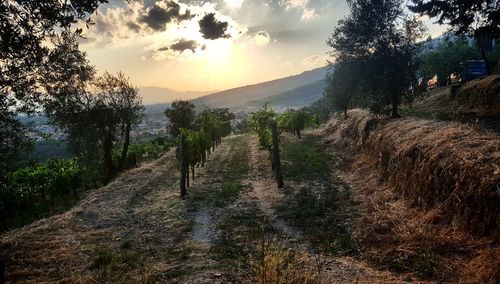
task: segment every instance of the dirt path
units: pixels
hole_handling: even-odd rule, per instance
[[[301,238],[301,232],[290,226],[285,222],[277,217],[277,215],[273,207],[279,202],[283,200],[283,192],[277,188],[273,173],[271,169],[271,165],[268,154],[263,150],[259,149],[259,143],[257,137],[252,136],[249,143],[250,145],[250,170],[249,181],[253,189],[247,193],[253,199],[257,201],[258,208],[266,215],[268,221],[275,230],[283,232],[286,237],[292,238],[291,241],[295,241]]]

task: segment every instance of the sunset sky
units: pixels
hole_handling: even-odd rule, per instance
[[[221,90],[274,79],[298,73],[325,65],[329,48],[325,43],[337,21],[349,12],[345,0],[247,0],[185,1],[146,0],[138,1],[110,0],[110,3],[100,7],[98,13],[91,18],[96,24],[84,32],[87,39],[82,40],[81,48],[86,51],[92,64],[100,71],[125,72],[135,85],[164,87],[182,91],[190,90],[195,91]],[[446,28],[431,24],[427,19],[430,34],[434,37],[441,34]]]

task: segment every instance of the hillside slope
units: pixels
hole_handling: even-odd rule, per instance
[[[276,110],[281,111],[291,108],[296,109],[308,106],[320,99],[323,95],[324,90],[327,84],[325,80],[323,79],[282,93],[262,99],[251,101],[243,105],[231,108],[235,112],[239,111],[252,112],[257,110],[267,103]]]
[[[193,103],[198,106],[229,107],[234,107],[242,105],[251,101],[260,100],[273,96],[278,95],[284,92],[295,89],[302,86],[316,82],[325,78],[328,71],[328,67],[324,67],[304,72],[300,74],[267,82],[236,88],[215,93],[193,100]]]
[[[191,91],[183,92],[176,91],[168,88],[154,87],[139,87],[139,93],[142,98],[142,101],[144,105],[164,104],[168,104],[177,99],[185,99],[189,100],[204,96],[212,92],[195,92]]]
[[[407,118],[403,119],[378,118],[360,110],[349,111],[349,118],[345,119],[341,116],[334,116],[325,127],[322,134],[325,140],[325,145],[343,157],[344,171],[343,178],[350,186],[360,205],[360,217],[353,222],[353,234],[365,248],[364,257],[377,265],[400,271],[414,271],[424,278],[453,283],[500,283],[500,247],[498,241],[500,234],[500,191],[500,136],[458,123]]]
[[[487,128],[500,132],[500,75],[494,75],[479,80],[475,80],[468,82],[459,88],[453,96],[450,87],[437,88],[425,93],[422,97],[418,99],[410,106],[403,107],[402,112],[405,114],[418,117],[435,119],[477,123]]]
[[[303,189],[313,184],[312,190],[331,190],[330,197],[337,192],[329,183],[330,170],[325,168],[323,181],[298,180],[287,187],[287,196],[276,188],[266,152],[259,149],[256,135],[245,135],[225,139],[210,157],[206,167],[200,171],[188,191],[188,197],[182,201],[178,195],[178,177],[173,149],[158,160],[123,174],[107,186],[92,192],[70,211],[0,235],[0,258],[6,263],[6,281],[19,283],[254,283],[268,279],[280,279],[288,283],[404,283],[401,276],[370,268],[361,261],[353,259],[338,249],[345,247],[344,232],[334,231],[346,225],[330,223],[332,229],[325,230],[330,236],[319,243],[313,242],[324,235],[318,235],[318,226],[307,222],[305,227],[295,225],[283,216],[283,208],[294,216],[301,216],[298,210],[302,203],[290,202],[303,195]],[[323,206],[314,208],[311,218],[334,220],[337,215],[330,216],[331,212],[345,215],[344,209],[337,211]],[[337,249],[336,253],[319,253],[327,248]],[[299,141],[285,137],[293,148]],[[291,160],[285,164],[292,166],[295,162]],[[343,208],[339,202],[334,208]],[[304,165],[302,160],[294,166]],[[327,200],[318,200],[322,205]]]

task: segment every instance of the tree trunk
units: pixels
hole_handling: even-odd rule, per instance
[[[194,182],[195,178],[195,166],[193,165],[191,167],[192,179]]]
[[[78,195],[77,190],[78,189],[74,188],[72,189],[75,200],[79,200],[79,196]]]
[[[110,134],[106,134],[104,138],[103,144],[104,156],[104,162],[108,172],[108,179],[112,179],[116,173],[116,168],[113,161],[112,156],[112,150],[113,142],[112,135]]]
[[[482,46],[481,46],[479,38],[476,38],[476,42],[478,47],[479,48],[482,59],[485,61],[486,69],[486,71],[487,75],[491,75],[491,72],[488,59],[486,55],[486,53]]]
[[[127,123],[125,127],[125,137],[123,146],[121,154],[121,158],[119,164],[119,168],[118,166],[119,171],[123,171],[127,156],[129,146],[130,142],[130,135],[131,127],[130,123]]]
[[[391,97],[391,103],[392,107],[391,112],[391,117],[394,118],[399,118],[398,110],[399,100],[397,95],[395,94],[394,93]]]
[[[296,129],[296,133],[298,138],[301,139],[301,136],[300,129]]]
[[[4,284],[5,282],[5,278],[6,266],[3,260],[1,258],[0,260],[0,284]]]
[[[185,170],[186,178],[186,187],[189,188],[190,186],[190,177],[189,172],[189,168],[186,164]]]
[[[279,143],[277,127],[275,120],[272,125],[272,131],[273,151],[273,158],[275,170],[276,180],[278,184],[278,188],[282,188],[284,187],[284,183],[283,181],[281,165],[279,147]]]
[[[184,138],[182,134],[180,136],[180,146],[179,144],[180,150],[180,170],[180,194],[181,198],[184,198],[186,194],[186,176],[184,156],[184,150],[185,152],[184,145]]]
[[[348,119],[347,108],[345,108],[344,111],[344,119]]]

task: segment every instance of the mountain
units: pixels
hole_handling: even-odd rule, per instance
[[[321,98],[323,95],[324,90],[327,85],[326,80],[322,79],[312,83],[290,90],[274,96],[248,102],[240,106],[231,108],[235,112],[241,111],[248,112],[252,112],[257,110],[267,103],[273,108],[278,111],[285,110],[289,108],[293,108],[295,109],[304,107],[310,105]]]
[[[233,108],[242,106],[254,101],[265,101],[267,98],[282,94],[288,91],[294,90],[303,86],[323,80],[328,72],[328,67],[323,67],[304,72],[300,74],[284,78],[252,85],[245,86],[210,94],[193,100],[193,103],[198,106],[221,107],[226,107]]]
[[[176,99],[184,99],[189,100],[204,96],[214,91],[206,92],[197,92],[193,91],[181,92],[166,88],[156,87],[139,87],[139,94],[142,96],[144,105],[162,104],[169,103]]]

